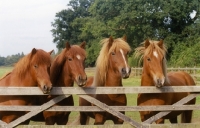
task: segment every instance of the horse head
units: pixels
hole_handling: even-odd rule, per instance
[[[51,56],[50,56],[53,51],[53,50],[48,53],[42,50],[37,50],[34,48],[33,48],[30,54],[30,60],[31,58],[29,66],[31,75],[33,79],[34,80],[36,81],[38,85],[41,89],[43,92],[44,93],[48,93],[50,92],[52,88],[52,84],[50,80],[50,72],[51,60]]]
[[[109,39],[108,44],[109,57],[108,61],[109,65],[113,68],[111,69],[120,73],[122,78],[128,78],[131,72],[131,69],[129,65],[128,64],[128,54],[130,50],[130,48],[128,44],[126,42],[126,37],[124,36],[123,38],[119,38],[114,40],[111,36]]]
[[[166,50],[164,44],[163,45],[163,40],[157,41],[152,41],[146,40],[144,44],[144,48],[145,48],[144,52],[143,61],[143,68],[144,72],[150,76],[153,80],[156,87],[162,87],[164,85],[166,73],[165,60],[165,54]]]
[[[86,43],[84,42],[83,42],[79,45],[70,45],[69,42],[66,42],[66,46],[63,50],[54,60],[51,67],[51,72],[50,74],[51,80],[54,86],[65,86],[70,87],[68,86],[73,86],[75,80],[78,86],[83,86],[86,84],[87,78],[85,71],[85,65],[86,54],[85,47]]]
[[[66,46],[65,50],[66,49],[65,53],[66,61],[65,65],[70,73],[70,74],[73,78],[75,82],[76,82],[79,87],[80,85],[80,87],[85,85],[87,80],[87,76],[85,72],[85,62],[86,56],[85,47],[86,43],[84,42],[82,42],[79,46],[77,45],[73,45],[71,46],[67,41]]]

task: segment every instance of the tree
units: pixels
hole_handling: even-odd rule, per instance
[[[20,58],[24,57],[24,53],[22,51],[21,55],[20,53],[14,55],[10,55],[6,57],[0,57],[0,66],[12,66],[20,60],[18,59],[22,59]]]
[[[73,8],[64,11],[56,14],[57,18],[53,24],[54,28],[52,31],[54,36],[54,41],[57,45],[58,48],[62,48],[64,40],[72,41],[73,43],[77,43],[83,40],[87,42],[88,59],[87,63],[91,65],[95,62],[99,48],[97,44],[101,39],[106,38],[112,35],[114,38],[118,38],[124,36],[122,35],[127,35],[127,40],[130,45],[132,49],[136,48],[139,44],[148,38],[156,40],[164,39],[165,43],[168,48],[168,52],[167,57],[169,61],[173,52],[176,46],[183,44],[187,47],[192,46],[198,42],[190,41],[197,37],[200,33],[200,28],[199,21],[200,17],[199,8],[200,10],[199,0],[155,0],[151,1],[141,0],[136,0],[132,1],[128,0],[87,0],[71,0],[69,5]],[[193,17],[190,16],[192,12],[196,12],[196,15]]]
[[[156,40],[164,39],[168,47],[168,55],[167,57],[169,60],[174,49],[178,43],[186,43],[187,46],[192,46],[189,40],[200,34],[200,26],[195,22],[199,19],[200,15],[199,10],[200,5],[198,0],[166,0],[162,1],[158,0],[150,1],[143,0],[137,1],[131,1],[123,0],[119,1],[113,0],[107,1],[103,0],[99,0],[94,2],[94,3],[91,7],[91,12],[93,15],[95,17],[102,22],[103,22],[107,29],[107,32],[119,37],[120,35],[125,34],[127,35],[129,44],[134,48],[138,46],[140,43],[148,38]],[[193,18],[189,15],[196,10],[196,14]]]
[[[5,57],[0,57],[0,66],[4,66],[5,64]]]
[[[199,18],[199,11],[198,0],[166,0],[162,1],[158,0],[150,1],[143,0],[137,1],[132,1],[122,0],[120,1],[112,0],[105,2],[105,0],[99,0],[94,2],[94,3],[91,7],[91,11],[93,15],[103,22],[104,22],[109,31],[114,31],[117,36],[124,33],[128,35],[129,42],[133,43],[137,45],[142,41],[147,38],[158,39],[162,38],[167,38],[172,35],[176,35],[177,41],[178,41],[185,37],[188,37],[191,31],[188,31],[188,26],[194,24],[195,20]],[[194,9],[198,12],[193,19],[190,16]]]
[[[52,21],[52,26],[55,27],[51,30],[53,37],[54,37],[53,42],[57,44],[56,47],[59,49],[63,48],[65,46],[66,40],[73,44],[75,44],[78,42],[80,42],[79,35],[81,33],[80,28],[81,28],[81,24],[76,24],[72,25],[73,21],[77,18],[82,18],[86,17],[90,15],[87,10],[88,10],[89,7],[93,0],[71,0],[68,6],[72,7],[66,10],[62,10],[61,12],[56,13],[56,18],[53,23]]]
[[[196,66],[200,66],[200,49],[199,51],[200,47],[200,38],[197,38],[190,42],[194,44],[188,47],[187,43],[186,42],[181,44],[180,46],[180,43],[175,47],[170,61],[169,64],[170,65],[177,67],[187,67]]]

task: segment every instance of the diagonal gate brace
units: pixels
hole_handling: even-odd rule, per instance
[[[70,96],[71,95],[62,95],[58,96],[51,100],[46,103],[43,104],[43,106],[42,104],[40,108],[37,108],[20,117],[13,121],[6,125],[3,125],[7,128],[12,128],[16,126],[25,121],[33,116],[34,116],[43,111],[47,109],[57,103]]]
[[[160,112],[153,116],[143,122],[143,123],[147,123],[150,124],[161,118],[166,115],[170,113],[172,111],[168,111],[166,112]],[[179,101],[173,104],[172,106],[178,105],[182,105],[188,102],[193,99],[199,95],[200,95],[200,93],[194,93],[196,94],[191,94],[185,97]]]
[[[142,128],[147,127],[142,125],[142,124],[135,121],[121,113],[117,111],[116,111],[111,107],[103,103],[92,97],[88,95],[78,95],[83,98],[89,102],[92,102],[90,103],[94,104],[100,108],[110,113],[115,116],[116,116],[121,119],[125,121],[126,122],[127,122],[131,125],[138,128],[138,127]]]

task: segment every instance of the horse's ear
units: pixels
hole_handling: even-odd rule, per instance
[[[70,42],[66,42],[66,48],[68,51],[71,47],[69,43]]]
[[[148,38],[145,42],[145,48],[147,48],[150,44],[150,43]]]
[[[80,45],[81,48],[84,49],[85,49],[86,46],[86,42],[84,40]]]
[[[161,39],[158,44],[158,45],[162,50],[163,48],[163,40]]]
[[[108,43],[109,48],[112,46],[113,42],[114,41],[112,36],[110,36],[109,39],[109,45]]]
[[[125,35],[121,38],[126,42],[127,42],[127,36]]]
[[[48,52],[50,55],[54,52],[54,50],[50,50],[52,51]]]
[[[31,52],[31,56],[35,54],[37,51],[34,47]]]

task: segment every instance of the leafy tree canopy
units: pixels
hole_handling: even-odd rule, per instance
[[[200,8],[200,4],[199,0],[155,0],[151,1],[141,0],[135,0],[133,1],[127,0],[71,0],[69,4],[70,8],[61,11],[56,14],[56,18],[52,24],[53,28],[52,30],[52,34],[54,38],[54,43],[56,43],[59,49],[63,48],[64,44],[67,39],[71,43],[76,44],[84,40],[87,42],[87,49],[88,57],[87,64],[93,66],[98,55],[99,51],[99,47],[98,42],[104,38],[108,38],[111,34],[115,39],[124,36],[122,35],[127,35],[128,42],[133,49],[135,48],[142,42],[147,38],[157,40],[164,39],[164,40],[168,48],[167,60],[171,60],[171,64],[175,64],[175,58],[177,59],[179,56],[177,51],[181,52],[189,47],[195,47],[197,43],[199,43],[198,37],[200,33],[200,14],[199,12]],[[193,17],[190,16],[194,13]]]

